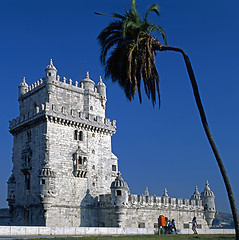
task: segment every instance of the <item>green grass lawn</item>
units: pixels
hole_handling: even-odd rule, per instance
[[[211,240],[233,240],[235,239],[235,235],[212,235],[214,234],[206,235],[183,235],[180,234],[176,235],[159,235],[161,236],[155,235],[151,235],[143,236],[145,235],[135,236],[94,236],[88,237],[84,236],[80,237],[70,237],[66,238],[60,237],[62,238],[56,237],[52,237],[56,240],[103,240],[177,240],[188,240],[195,239],[195,240],[199,239],[204,240],[202,239]],[[49,238],[37,238],[37,240],[43,239],[45,240],[49,240]]]

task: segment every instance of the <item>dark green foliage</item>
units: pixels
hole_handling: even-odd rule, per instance
[[[164,30],[159,26],[148,21],[148,16],[151,11],[159,15],[159,8],[157,4],[153,4],[146,12],[143,18],[140,17],[137,11],[135,0],[131,0],[130,10],[125,12],[124,16],[116,13],[111,16],[117,19],[110,24],[102,31],[98,37],[101,47],[101,61],[105,66],[105,73],[106,77],[110,77],[114,82],[118,82],[120,86],[124,89],[126,95],[129,100],[133,100],[137,90],[138,92],[140,102],[142,102],[141,91],[141,80],[142,78],[145,91],[148,98],[152,100],[152,104],[155,105],[156,101],[156,93],[157,91],[160,106],[159,79],[157,69],[155,65],[155,57],[156,53],[155,48],[155,43],[160,46],[160,42],[151,34],[154,30],[162,35],[164,43],[166,44],[166,36]]]

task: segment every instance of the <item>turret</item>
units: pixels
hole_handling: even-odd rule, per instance
[[[198,190],[198,188],[199,187],[195,186],[195,190],[192,196],[191,197],[192,200],[199,200],[200,198],[200,194]]]
[[[51,58],[50,60],[50,64],[46,67],[45,72],[46,75],[45,78],[47,82],[51,82],[55,80],[56,80],[56,78],[57,70],[53,64],[53,62]]]
[[[106,97],[106,86],[103,82],[101,76],[99,82],[96,87],[97,88],[97,92],[99,93],[101,101],[101,103],[103,107],[104,108],[105,108],[105,104],[107,100]]]
[[[121,173],[119,172],[116,178],[111,184],[111,188],[112,204],[119,207],[125,205],[129,204],[128,203],[129,189],[127,184],[123,179],[121,176]]]
[[[7,198],[8,204],[10,208],[10,212],[11,211],[15,203],[15,195],[16,181],[14,175],[12,174],[9,179],[7,183],[8,185],[8,194]]]
[[[51,58],[50,60],[50,64],[46,67],[45,71],[46,77],[45,75],[46,87],[47,93],[50,95],[53,91],[53,84],[52,84],[56,79],[57,70],[53,64],[53,62]],[[50,96],[49,97],[48,101],[50,102]]]
[[[40,186],[40,191],[39,196],[44,209],[46,212],[52,205],[55,197],[54,190],[54,185],[55,187],[54,181],[55,175],[53,171],[49,168],[43,168],[40,172],[39,176]]]
[[[215,198],[214,194],[209,187],[209,184],[207,180],[206,183],[204,190],[201,194],[202,203],[204,207],[204,210],[205,218],[209,227],[212,225],[212,222],[215,216],[216,211],[215,208]]]
[[[123,179],[121,176],[120,172],[119,172],[116,178],[111,184],[111,191],[112,205],[114,206],[115,222],[113,225],[115,227],[126,227],[126,222],[124,221],[125,219],[126,211],[128,203],[129,193],[129,189],[127,184]]]
[[[18,88],[19,88],[19,98],[24,94],[27,92],[28,86],[28,85],[25,80],[25,77],[24,77]]]
[[[80,83],[82,87],[86,90],[90,90],[94,91],[94,85],[95,85],[94,81],[92,81],[89,77],[89,72],[87,72],[85,78],[86,79],[83,79]]]

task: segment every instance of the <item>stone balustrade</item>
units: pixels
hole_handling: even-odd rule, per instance
[[[202,200],[183,199],[179,198],[162,197],[156,196],[150,196],[140,195],[130,194],[129,197],[129,204],[136,205],[145,205],[164,206],[168,206],[177,207],[175,206],[182,207],[202,207]]]

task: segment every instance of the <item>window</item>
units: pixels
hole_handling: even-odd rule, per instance
[[[30,190],[30,175],[31,174],[27,173],[25,175],[25,184],[26,190]]]
[[[87,157],[85,157],[85,153],[81,150],[78,149],[75,153],[74,152],[72,156],[73,164],[73,174],[75,177],[86,178],[87,172]]]
[[[81,155],[78,159],[78,164],[82,165],[83,163]]]
[[[112,165],[112,171],[116,171],[116,165]]]
[[[77,140],[77,130],[75,130],[74,133],[74,140]]]
[[[79,140],[82,141],[83,141],[83,132],[81,130],[79,133]]]
[[[30,170],[31,168],[31,166],[32,152],[30,148],[26,148],[28,149],[24,149],[22,153],[22,168],[26,170],[26,169]]]
[[[76,129],[74,132],[74,140],[84,141],[83,140],[83,131],[78,132]]]
[[[30,142],[31,142],[31,131],[27,131],[27,141]]]
[[[200,229],[202,229],[202,224],[197,224],[197,228]]]
[[[90,110],[93,110],[93,106],[90,106]]]
[[[145,223],[139,223],[138,226],[138,228],[145,228]]]
[[[121,190],[116,190],[116,196],[121,196],[122,195]]]
[[[51,73],[49,71],[48,76],[51,76]]]
[[[182,226],[186,229],[189,229],[189,224],[185,224]]]
[[[45,179],[42,179],[41,184],[44,185],[45,183]]]

